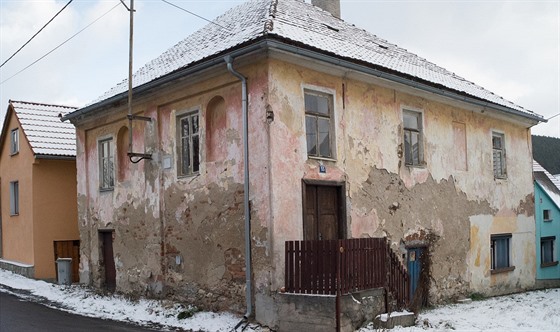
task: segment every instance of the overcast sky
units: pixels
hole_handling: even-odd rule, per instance
[[[560,0],[504,1],[449,1],[341,0],[342,18],[451,71],[499,95],[547,118],[560,113]],[[0,69],[0,114],[3,120],[9,99],[78,106],[87,104],[127,77],[128,63],[128,38],[129,14],[119,0],[74,0],[59,16],[19,53]],[[158,0],[136,0],[134,68],[138,68],[207,23],[203,20]],[[0,0],[0,63],[7,59],[65,5],[69,0]],[[212,19],[243,1],[224,0],[216,1],[168,0],[207,19]],[[560,137],[560,115],[546,123],[532,127],[533,134]],[[39,62],[13,77],[19,71],[47,53],[108,11],[102,18]]]

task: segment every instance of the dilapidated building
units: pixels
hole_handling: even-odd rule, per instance
[[[81,239],[81,282],[101,287],[105,285],[126,293],[177,298],[202,305],[205,309],[245,311],[271,326],[279,326],[279,301],[285,283],[285,241],[386,237],[403,264],[413,269],[416,255],[430,252],[429,298],[433,303],[474,293],[497,294],[533,287],[535,279],[535,235],[530,128],[543,118],[391,43],[341,20],[336,15],[299,0],[252,0],[230,10],[134,73],[132,116],[127,117],[127,82],[117,85],[92,104],[64,117],[77,127],[78,210]]]

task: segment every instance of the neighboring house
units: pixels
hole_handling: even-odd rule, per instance
[[[560,248],[557,241],[560,240],[560,181],[554,177],[536,161],[533,161],[533,168],[535,183],[535,202],[536,236],[536,254],[537,280],[546,285],[542,280],[551,281],[557,281],[556,286],[560,285],[560,266],[558,262],[560,255]]]
[[[401,264],[408,267],[412,286],[418,282],[420,257],[425,257],[429,273],[425,281],[431,303],[453,299],[477,292],[490,295],[512,292],[535,286],[535,232],[530,128],[543,118],[393,44],[300,0],[253,0],[232,9],[134,73],[133,117],[127,117],[127,82],[117,85],[92,104],[63,117],[77,127],[78,208],[81,239],[80,282],[132,294],[178,298],[208,309],[244,311],[269,326],[289,329],[280,325],[296,313],[282,305],[290,276],[307,274],[287,269],[286,241],[346,239],[386,237]],[[244,117],[246,108],[249,156],[245,154]],[[313,305],[295,305],[300,311]],[[250,230],[244,226],[250,216]]]
[[[75,143],[75,130],[71,124],[60,122],[60,116],[77,109],[71,107],[10,100],[3,124],[0,140],[0,148],[1,242],[0,267],[37,279],[56,280],[57,272],[55,260],[62,257],[73,258],[73,280],[78,282],[79,232],[77,223]]]

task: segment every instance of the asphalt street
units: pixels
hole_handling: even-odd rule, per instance
[[[120,331],[124,332],[137,331],[157,331],[157,330],[124,323],[82,316],[51,308],[44,305],[23,299],[11,294],[0,291],[0,331],[5,332],[18,331],[33,332],[37,331],[46,332],[63,332],[70,331],[74,332],[89,331]]]

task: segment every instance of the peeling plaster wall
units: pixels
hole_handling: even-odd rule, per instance
[[[530,131],[518,125],[415,95],[413,90],[387,88],[383,83],[367,83],[322,73],[277,60],[270,60],[269,101],[276,120],[270,125],[271,139],[272,208],[274,233],[274,266],[282,267],[284,263],[284,240],[303,240],[302,179],[346,182],[347,237],[388,236],[394,249],[405,255],[407,245],[428,244],[428,235],[433,234],[430,297],[436,302],[478,291],[495,294],[530,287],[534,280],[534,231],[530,139]],[[335,130],[336,160],[307,158],[304,109],[304,88],[333,94]],[[422,111],[425,167],[406,167],[400,153],[403,143],[402,108]],[[513,232],[514,244],[512,255],[516,268],[513,272],[491,276],[488,264],[476,265],[474,252],[489,257],[490,235],[499,232]],[[492,130],[505,134],[508,180],[494,180],[492,164]],[[284,285],[283,268],[277,268],[273,286],[276,290]],[[474,227],[484,228],[477,239],[471,239]],[[319,165],[326,165],[326,173],[319,173]]]
[[[256,318],[273,326],[278,322],[274,293],[284,285],[284,241],[303,239],[302,179],[345,182],[346,233],[348,237],[388,236],[395,250],[405,255],[406,247],[430,243],[432,256],[431,301],[442,301],[476,291],[496,293],[530,287],[535,271],[529,247],[534,248],[533,206],[529,131],[520,126],[418,96],[412,90],[388,88],[376,81],[368,83],[327,74],[271,58],[257,58],[249,64],[235,66],[249,81],[249,140],[252,259]],[[116,185],[113,191],[99,191],[97,145],[100,138],[113,137],[114,148],[123,145],[126,109],[122,106],[78,124],[78,208],[82,241],[81,281],[101,287],[104,281],[98,230],[115,230],[114,245],[118,291],[135,295],[164,296],[196,303],[207,309],[243,311],[245,281],[241,91],[240,81],[222,69],[204,77],[194,77],[137,99],[133,112],[155,119],[150,123],[134,122],[134,151],[153,153],[153,159],[134,164],[122,161],[124,152],[115,153],[116,175]],[[333,94],[336,159],[307,159],[303,96],[304,88]],[[178,177],[176,167],[176,115],[198,109],[200,113],[201,169],[197,176]],[[402,158],[402,107],[421,111],[423,115],[425,167],[406,167]],[[488,265],[490,233],[512,232],[516,248],[512,254],[516,269],[506,274],[490,275]],[[494,129],[505,134],[508,180],[495,180],[492,171],[491,135]],[[319,173],[319,165],[326,166],[326,173]],[[170,160],[171,168],[162,167]]]
[[[126,109],[122,107],[78,125],[78,170],[80,175],[78,185],[80,229],[82,235],[81,266],[81,281],[99,287],[104,286],[104,271],[98,231],[103,230],[114,230],[113,246],[117,276],[116,291],[138,296],[142,295],[172,298],[189,302],[209,310],[245,310],[245,254],[243,202],[243,162],[241,96],[241,83],[223,69],[207,78],[170,86],[164,90],[136,100],[133,112],[140,115],[151,117],[153,122],[134,121],[133,136],[133,152],[152,153],[153,159],[134,164],[122,159],[127,153],[118,150],[128,145],[117,141],[129,139],[124,133]],[[252,65],[238,68],[249,80],[250,191],[253,251],[254,280],[257,287],[265,287],[270,284],[269,236],[268,232],[269,212],[268,134],[266,130],[267,80],[267,67],[255,60]],[[195,110],[199,111],[201,171],[197,175],[183,177],[177,175],[176,115]],[[113,137],[115,173],[115,186],[113,190],[103,191],[99,189],[98,140]],[[223,101],[225,116],[216,121],[211,113],[218,99]],[[207,139],[206,121],[214,126],[221,140]],[[163,167],[170,161],[171,167]]]

